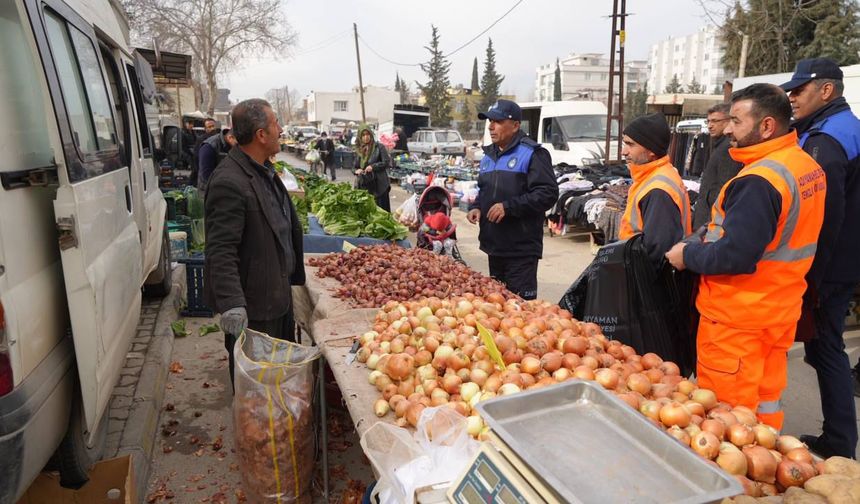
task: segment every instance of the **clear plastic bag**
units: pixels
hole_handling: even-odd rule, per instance
[[[320,349],[273,338],[265,334],[247,329],[237,341],[234,351],[235,359],[235,393],[233,405],[235,446],[242,474],[243,486],[249,502],[283,504],[310,501],[310,488],[313,476],[315,449],[312,401],[314,390],[313,362],[320,357]]]
[[[310,163],[315,163],[320,162],[320,155],[318,150],[313,149],[309,151],[308,152],[305,157],[305,160]]]
[[[361,444],[379,477],[374,493],[382,504],[410,504],[414,502],[415,490],[426,486],[450,482],[463,472],[477,451],[479,444],[468,435],[466,418],[447,406],[423,409],[415,434],[411,434],[406,429],[380,422],[369,428],[361,438]]]
[[[413,230],[418,228],[420,224],[418,218],[418,196],[414,194],[405,200],[395,211],[395,215],[399,222]]]

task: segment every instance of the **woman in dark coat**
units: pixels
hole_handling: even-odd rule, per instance
[[[391,163],[391,158],[385,146],[375,140],[373,133],[367,126],[362,126],[358,131],[355,162],[356,187],[366,190],[373,195],[379,207],[390,212],[390,204],[389,193],[391,188],[387,170]]]

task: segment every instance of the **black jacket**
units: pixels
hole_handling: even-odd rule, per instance
[[[513,151],[521,143],[535,148],[526,173],[496,170],[487,173],[482,170],[478,180],[479,196],[469,209],[481,209],[479,238],[480,249],[491,256],[510,257],[542,257],[545,212],[557,203],[559,192],[549,153],[519,130],[505,152]],[[491,206],[500,202],[504,204],[505,216],[500,223],[491,223],[486,219]],[[502,154],[495,144],[484,147],[485,155],[496,162]]]
[[[711,153],[702,175],[699,194],[696,204],[692,223],[693,231],[710,222],[711,208],[718,197],[723,185],[736,175],[744,165],[734,160],[729,156],[728,150],[730,146],[729,138],[724,135],[713,141]]]
[[[356,177],[356,187],[366,190],[376,197],[383,195],[390,190],[390,181],[388,175],[388,169],[391,164],[391,158],[385,146],[378,142],[376,142],[375,152],[372,153],[365,166],[360,166],[361,163],[360,156],[356,151],[354,168],[364,170],[368,165],[373,167],[372,173],[363,173]]]
[[[316,147],[319,151],[320,156],[323,163],[328,164],[332,158],[335,149],[333,141],[329,138],[321,138],[317,140]]]
[[[302,226],[287,192],[277,177],[271,179],[265,170],[272,170],[256,164],[238,147],[234,147],[209,180],[205,200],[205,225],[206,237],[204,283],[204,296],[207,304],[218,312],[241,306],[246,308],[249,320],[273,320],[285,315],[292,310],[291,285],[304,285],[305,277],[303,258]]]
[[[807,279],[817,285],[822,282],[845,283],[855,283],[860,281],[860,157],[849,161],[844,148],[832,137],[822,132],[812,132],[802,148],[819,163],[826,175],[827,186],[824,221],[820,233],[815,257]],[[825,118],[850,108],[844,98],[839,98],[808,117],[795,122],[799,137],[817,123]]]

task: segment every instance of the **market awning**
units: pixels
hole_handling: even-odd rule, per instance
[[[191,79],[191,66],[192,56],[190,55],[161,51],[159,53],[160,58],[156,58],[156,53],[153,49],[137,48],[136,51],[142,55],[150,64],[152,68],[154,77],[189,82]]]

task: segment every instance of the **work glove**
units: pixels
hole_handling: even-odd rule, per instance
[[[240,306],[225,311],[221,316],[221,327],[224,333],[238,337],[247,327],[248,319],[245,307]]]

